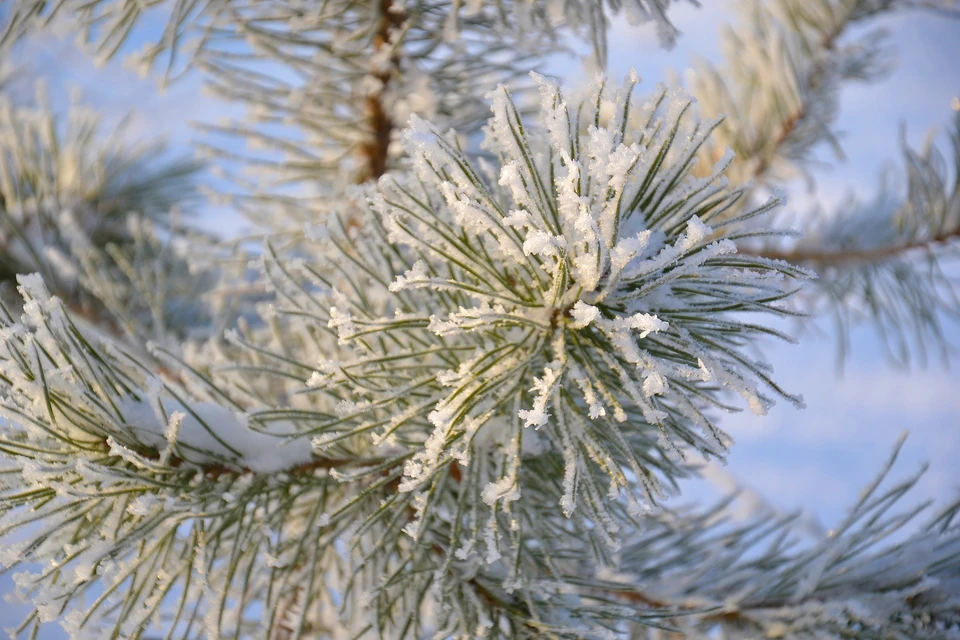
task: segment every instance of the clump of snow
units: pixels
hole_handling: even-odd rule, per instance
[[[571,311],[574,321],[571,326],[577,329],[581,329],[586,327],[598,317],[600,312],[598,308],[594,306],[586,304],[582,300],[578,300]]]
[[[215,463],[259,473],[275,473],[307,463],[312,459],[312,447],[307,436],[284,441],[285,434],[270,435],[250,428],[246,416],[214,403],[200,402],[187,405],[171,398],[161,398],[159,406],[167,418],[158,417],[156,408],[146,400],[128,397],[120,402],[118,406],[125,422],[133,434],[146,445],[156,448],[168,456],[167,451],[175,451],[176,455],[191,463],[199,465]]]

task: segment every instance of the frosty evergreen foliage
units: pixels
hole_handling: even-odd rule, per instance
[[[946,154],[930,142],[918,152],[903,142],[906,198],[882,189],[873,202],[860,203],[850,199],[844,206],[848,213],[813,216],[805,237],[787,251],[768,248],[762,254],[815,268],[822,276],[809,291],[815,314],[832,316],[841,338],[839,355],[843,357],[849,349],[845,339],[850,327],[865,321],[873,326],[891,361],[905,366],[916,360],[924,364],[934,355],[941,361],[948,361],[954,349],[944,335],[960,316],[960,302],[955,294],[953,271],[957,266],[956,240],[960,235],[960,128],[960,116],[955,116]],[[886,177],[896,185],[898,176],[890,171]]]
[[[710,163],[730,147],[740,160],[730,170],[734,182],[750,181],[761,190],[785,186],[786,180],[804,177],[817,149],[827,145],[840,160],[844,155],[836,128],[841,88],[852,82],[874,82],[884,77],[896,62],[886,29],[872,27],[872,19],[923,6],[953,17],[960,15],[960,5],[953,1],[873,0],[750,0],[739,4],[740,21],[722,32],[723,63],[715,65],[699,60],[689,87],[705,117],[725,117],[700,154]],[[954,349],[944,337],[944,319],[960,317],[951,279],[943,271],[956,262],[953,242],[958,238],[956,174],[960,164],[953,135],[945,158],[935,147],[915,152],[904,146],[905,190],[882,185],[874,203],[850,203],[840,211],[808,219],[803,240],[798,245],[768,244],[757,253],[814,268],[820,276],[809,288],[803,309],[830,316],[838,336],[840,361],[848,354],[848,334],[859,324],[870,324],[894,363],[926,362],[932,350],[945,357]],[[888,173],[883,180],[893,182],[897,176]]]
[[[954,289],[937,268],[958,234],[956,171],[937,150],[907,151],[908,198],[876,214],[831,219],[802,238],[779,225],[776,199],[761,196],[830,134],[839,82],[877,69],[875,49],[837,44],[846,25],[908,4],[854,0],[752,2],[738,37],[751,53],[742,69],[698,75],[689,90],[659,88],[635,99],[636,76],[611,87],[602,75],[577,94],[529,71],[571,31],[590,37],[601,63],[610,16],[658,19],[665,41],[675,36],[660,2],[252,2],[157,2],[166,28],[139,60],[172,78],[189,66],[207,74],[217,94],[249,106],[251,122],[212,129],[207,155],[234,180],[228,200],[263,226],[265,239],[259,252],[126,220],[126,211],[161,216],[180,193],[164,175],[140,173],[114,184],[99,158],[131,157],[84,129],[77,145],[61,145],[49,112],[7,109],[4,202],[32,201],[10,219],[51,232],[27,237],[16,271],[21,303],[0,313],[0,559],[34,611],[12,635],[27,637],[56,621],[77,638],[475,638],[960,638],[960,498],[931,515],[903,498],[918,480],[886,481],[897,452],[840,524],[820,540],[806,537],[797,516],[762,515],[732,520],[730,503],[683,509],[669,498],[702,458],[722,458],[732,444],[718,418],[744,407],[761,414],[777,399],[802,403],[780,385],[756,348],[763,338],[790,339],[771,326],[776,317],[799,318],[812,301],[828,299],[839,314],[866,315],[888,333],[921,327],[921,346],[936,338]],[[7,47],[44,24],[80,25],[99,56],[116,55],[151,3],[20,0],[0,9]],[[111,220],[128,234],[126,254],[108,241],[71,245],[70,212],[118,192],[126,194]],[[262,147],[246,157],[215,141],[224,132]],[[70,158],[96,178],[71,182]],[[739,98],[758,84],[770,90],[766,100]],[[97,314],[83,314],[82,299],[96,301]],[[62,259],[38,254],[63,245]],[[74,290],[60,284],[72,266]]]
[[[77,290],[78,262],[89,253],[88,248],[112,245],[119,254],[129,254],[134,244],[138,224],[167,226],[173,205],[191,203],[193,163],[164,159],[162,147],[154,143],[129,144],[122,140],[123,129],[104,139],[95,113],[80,106],[73,107],[64,123],[49,110],[42,86],[38,87],[35,106],[15,105],[6,95],[0,101],[0,281],[10,283],[18,273],[38,272],[61,295],[72,297]]]
[[[181,218],[190,213],[197,196],[192,178],[198,166],[193,162],[169,158],[159,143],[132,143],[125,139],[123,126],[106,137],[94,111],[74,104],[65,119],[57,118],[50,109],[41,84],[32,105],[15,104],[9,96],[0,96],[0,298],[16,308],[20,298],[15,291],[17,274],[39,273],[47,286],[71,307],[79,322],[89,322],[138,341],[182,337],[205,313],[193,298],[212,282],[210,276],[184,277],[189,269],[180,254],[188,237],[198,244],[206,241],[199,233],[183,231]],[[173,243],[161,239],[171,234],[179,238]]]

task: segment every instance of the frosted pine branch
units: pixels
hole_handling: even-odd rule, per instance
[[[729,440],[705,415],[702,397],[718,384],[740,394],[753,411],[763,413],[770,401],[763,390],[782,394],[760,366],[736,351],[737,343],[712,332],[727,324],[713,314],[721,307],[779,312],[766,301],[783,299],[791,290],[782,278],[804,276],[792,267],[737,257],[735,245],[704,224],[739,196],[723,189],[721,164],[708,180],[685,179],[691,159],[711,127],[684,119],[690,102],[659,94],[631,115],[631,82],[606,103],[599,83],[590,96],[569,106],[556,87],[541,79],[541,124],[550,147],[537,146],[505,91],[494,97],[494,115],[487,130],[487,146],[502,162],[497,182],[486,182],[452,141],[417,123],[406,139],[417,173],[416,183],[385,178],[373,206],[390,240],[422,256],[388,287],[396,296],[396,318],[359,319],[353,309],[332,308],[330,324],[344,342],[367,347],[382,331],[398,341],[409,328],[413,340],[423,329],[457,347],[454,364],[436,380],[451,391],[440,391],[429,418],[435,429],[407,471],[410,491],[430,479],[443,460],[467,460],[474,434],[514,399],[523,407],[516,416],[524,427],[540,427],[555,418],[561,436],[591,452],[607,471],[613,493],[623,487],[625,470],[651,480],[642,501],[653,503],[660,491],[645,463],[614,462],[623,443],[603,445],[591,421],[618,435],[623,421],[647,423],[668,452],[690,445],[719,456]],[[512,337],[501,348],[496,345],[506,330]],[[583,463],[568,457],[567,468],[578,469]],[[631,130],[630,116],[648,127]],[[572,484],[563,502],[575,503]],[[460,442],[445,453],[442,442]],[[583,130],[575,118],[594,123]],[[688,424],[700,425],[701,434],[689,431]]]
[[[91,250],[103,250],[109,243],[126,252],[133,243],[136,232],[131,229],[130,217],[141,217],[146,225],[168,226],[171,208],[177,203],[188,209],[195,194],[190,180],[197,168],[195,163],[163,159],[163,146],[156,143],[133,143],[122,140],[123,130],[111,137],[103,135],[103,126],[92,111],[80,105],[71,105],[65,118],[56,117],[47,103],[43,87],[38,84],[34,106],[18,106],[5,96],[0,101],[0,280],[12,281],[16,273],[40,272],[60,295],[77,295],[78,261]]]
[[[812,153],[827,144],[843,159],[835,128],[840,93],[846,84],[856,81],[874,82],[883,77],[894,61],[886,44],[886,33],[880,29],[854,37],[849,34],[854,27],[866,28],[874,19],[899,11],[932,8],[931,4],[892,0],[818,0],[814,2],[777,1],[745,3],[739,23],[724,34],[726,64],[717,67],[702,61],[690,86],[704,115],[725,114],[725,120],[701,151],[705,158],[719,158],[723,144],[734,149],[739,157],[732,174],[737,180],[753,180],[762,187],[778,187],[787,179],[804,174]],[[846,203],[828,216],[810,220],[802,240],[786,249],[778,242],[761,249],[747,248],[747,253],[803,265],[818,272],[817,284],[809,289],[813,296],[796,300],[811,316],[829,315],[836,329],[841,364],[849,350],[848,336],[854,327],[864,323],[872,325],[893,362],[903,365],[912,361],[927,362],[933,350],[946,360],[952,347],[945,338],[947,326],[960,316],[951,275],[957,228],[951,170],[938,152],[918,153],[906,150],[908,203],[899,206],[900,194],[883,193],[874,204]],[[956,2],[939,3],[941,9],[956,11]]]
[[[739,639],[851,637],[955,638],[960,631],[960,600],[955,589],[960,572],[960,529],[955,521],[960,505],[956,497],[929,515],[929,504],[904,509],[900,504],[925,471],[893,484],[886,480],[903,443],[902,437],[885,467],[865,489],[845,519],[818,541],[802,536],[798,515],[770,516],[740,524],[730,519],[727,503],[700,513],[656,519],[656,524],[641,533],[623,552],[620,579],[628,584],[663,585],[634,592],[624,585],[619,596],[654,607],[677,606],[699,613],[673,620],[687,638],[710,638],[718,629]],[[634,637],[655,637],[646,629]]]
[[[709,158],[719,154],[725,146],[734,149],[740,161],[733,175],[740,182],[778,183],[805,173],[812,153],[820,146],[829,146],[840,160],[844,157],[835,126],[839,110],[839,96],[844,86],[853,82],[876,82],[887,74],[894,62],[884,29],[865,30],[873,20],[900,11],[928,8],[926,4],[903,0],[774,0],[770,2],[752,0],[741,4],[739,22],[722,32],[724,63],[718,66],[699,60],[690,86],[705,116],[725,115],[725,120],[705,150]],[[956,10],[956,1],[946,0],[940,7]],[[858,27],[865,32],[854,37],[849,34]]]
[[[156,7],[169,19],[160,38],[136,56],[142,71],[199,69],[220,97],[247,105],[245,121],[207,127],[212,136],[240,136],[249,149],[210,138],[205,151],[238,188],[233,203],[269,230],[262,250],[251,255],[174,237],[168,248],[147,225],[133,225],[130,253],[83,252],[76,281],[120,330],[100,332],[47,292],[39,276],[20,276],[22,309],[0,313],[0,536],[12,541],[0,555],[33,612],[14,635],[28,636],[57,620],[75,637],[266,638],[661,638],[666,634],[760,638],[948,638],[958,633],[956,501],[916,532],[917,506],[893,513],[915,478],[881,491],[883,474],[830,537],[803,541],[791,517],[729,522],[726,502],[708,510],[682,510],[668,500],[682,479],[697,474],[689,456],[723,459],[732,443],[718,417],[746,408],[762,414],[775,400],[802,401],[781,386],[754,346],[764,338],[791,339],[768,325],[778,317],[796,317],[796,293],[813,275],[797,262],[743,250],[760,240],[792,234],[775,226],[777,198],[758,204],[738,177],[768,173],[780,157],[801,164],[812,144],[828,140],[838,82],[880,70],[878,41],[841,42],[845,26],[902,3],[856,1],[755,5],[753,46],[788,43],[735,78],[771,82],[786,68],[803,80],[727,120],[701,118],[712,107],[661,87],[644,101],[632,98],[636,77],[611,87],[600,77],[577,96],[528,71],[572,31],[590,37],[600,61],[610,20],[624,15],[662,20],[666,2],[170,2]],[[144,3],[123,0],[52,5],[23,0],[2,9],[8,45],[60,9],[105,59],[119,53],[143,17]],[[954,206],[939,159],[911,155],[915,173],[906,243],[949,235]],[[196,317],[166,315],[167,302],[190,298],[182,284],[218,276],[224,285]],[[884,246],[858,231],[864,252]],[[116,270],[98,278],[108,255]],[[796,19],[792,36],[777,21]]]
[[[892,360],[904,365],[914,360],[925,363],[933,350],[946,359],[953,347],[947,338],[947,328],[960,317],[954,278],[950,275],[956,264],[957,241],[960,237],[960,123],[956,121],[947,141],[948,154],[932,144],[918,151],[903,143],[905,187],[903,196],[886,187],[872,203],[850,202],[839,211],[812,219],[809,234],[791,247],[767,246],[751,253],[807,266],[823,276],[808,291],[818,315],[831,315],[840,333],[841,356],[845,355],[847,332],[861,324],[872,325]]]
[[[207,87],[222,99],[243,106],[243,118],[203,123],[207,134],[197,150],[207,158],[216,159],[217,171],[234,184],[229,195],[219,194],[251,220],[283,233],[328,214],[330,200],[342,197],[342,186],[374,178],[402,163],[397,134],[413,113],[429,119],[443,129],[454,128],[466,135],[473,134],[487,116],[482,96],[501,83],[514,83],[518,91],[531,89],[525,75],[549,54],[572,49],[580,37],[589,41],[599,62],[606,57],[606,33],[613,21],[655,22],[665,46],[678,35],[667,17],[670,0],[551,1],[493,0],[446,3],[424,2],[256,2],[171,0],[147,5],[134,0],[46,3],[33,0],[16,0],[0,16],[0,47],[44,29],[69,28],[101,62],[120,55],[143,74],[158,72],[169,82],[194,69],[203,74]],[[164,26],[159,37],[145,24],[155,21]],[[130,41],[146,40],[142,50],[130,52]],[[270,73],[270,68],[282,68],[292,73]]]
[[[554,32],[567,29],[590,41],[601,64],[606,56],[606,33],[613,19],[625,19],[632,25],[654,22],[662,45],[671,47],[679,33],[666,16],[672,0],[555,0],[539,3],[529,0],[471,0],[447,5],[405,1],[394,10],[399,14],[439,14],[442,21],[436,34],[451,43],[480,15],[497,16],[499,28],[525,33],[536,31]],[[6,13],[0,38],[0,46],[8,45],[45,23],[68,15],[83,26],[82,37],[102,59],[108,59],[120,51],[148,7],[130,0],[95,0],[91,2],[61,2],[53,8],[38,0],[18,0]],[[189,3],[183,0],[169,0],[160,4],[167,15],[162,37],[147,46],[143,52],[141,63],[152,67],[166,53],[166,74],[178,71],[177,64],[188,66],[193,57],[202,52],[212,32],[241,17],[245,7],[242,3],[206,0],[200,3]],[[272,16],[292,18],[289,28],[295,33],[318,22],[324,17],[353,11],[360,15],[365,10],[346,1],[333,4],[281,3],[269,10]],[[191,35],[202,39],[191,43]],[[698,5],[697,0],[689,0],[691,4]]]
[[[790,265],[737,256],[730,219],[714,230],[707,225],[741,196],[721,179],[726,160],[705,180],[688,175],[698,147],[713,128],[689,117],[689,99],[660,91],[644,104],[632,103],[634,79],[608,95],[601,82],[570,104],[557,87],[541,78],[541,120],[525,122],[504,89],[496,92],[486,145],[501,166],[487,179],[450,139],[420,121],[405,136],[415,171],[383,178],[353,225],[315,235],[316,259],[291,261],[268,244],[261,263],[281,305],[223,345],[211,344],[203,365],[192,366],[159,349],[153,354],[179,372],[179,380],[159,381],[151,366],[120,347],[94,347],[32,279],[24,280],[24,320],[7,319],[3,377],[10,430],[6,446],[25,480],[47,486],[41,496],[11,485],[7,505],[12,529],[22,524],[20,506],[40,501],[65,519],[25,549],[24,559],[64,565],[62,536],[90,538],[86,519],[70,519],[96,505],[96,523],[115,522],[70,582],[61,571],[20,579],[27,593],[58,606],[36,615],[59,617],[93,584],[114,585],[125,609],[146,589],[157,609],[170,598],[200,598],[209,635],[249,628],[241,601],[248,596],[276,614],[290,602],[293,574],[254,570],[277,538],[248,530],[249,506],[238,516],[235,496],[270,487],[301,496],[270,513],[280,532],[322,525],[315,535],[351,540],[355,551],[343,557],[344,598],[357,586],[374,597],[381,633],[400,632],[398,600],[434,587],[439,609],[431,628],[466,630],[499,618],[520,631],[541,615],[511,604],[545,568],[522,550],[525,539],[553,548],[548,528],[570,526],[575,539],[596,541],[607,558],[641,515],[658,506],[664,482],[689,473],[681,458],[690,448],[721,457],[731,442],[709,417],[713,407],[728,407],[728,392],[761,413],[781,391],[763,366],[741,352],[746,337],[776,333],[735,319],[730,313],[788,313],[780,304],[806,274]],[[67,617],[79,629],[114,623],[134,634],[142,618],[120,615],[106,608]],[[324,597],[311,588],[295,597],[304,624],[321,624]],[[226,530],[243,539],[244,554],[217,559]],[[317,556],[308,561],[299,547],[285,551],[304,576],[316,576]],[[235,576],[224,583],[187,580],[217,567]],[[299,340],[299,351],[277,351],[268,327],[281,325],[280,344]],[[148,562],[171,584],[154,582],[132,569]],[[224,618],[232,589],[242,589],[240,608]],[[119,561],[119,575],[106,568],[107,557]],[[225,507],[213,506],[217,492],[225,492]],[[346,612],[347,629],[361,620]]]

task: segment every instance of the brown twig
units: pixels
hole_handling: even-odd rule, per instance
[[[771,152],[774,153],[784,144],[805,116],[806,112],[805,105],[801,105],[801,107],[788,118],[782,125],[780,134],[774,142]],[[769,168],[770,164],[770,156],[763,155],[755,170],[754,177],[759,178],[763,176]]]
[[[858,262],[879,262],[895,258],[910,252],[924,249],[929,250],[936,245],[949,243],[960,238],[960,227],[951,230],[941,232],[931,238],[890,246],[867,249],[835,250],[800,249],[781,251],[764,249],[755,251],[741,249],[740,254],[776,260],[781,260],[795,264],[803,264],[825,266],[834,266]]]
[[[364,111],[371,130],[371,138],[361,145],[360,152],[365,164],[357,178],[358,183],[375,180],[386,172],[390,141],[395,125],[384,103],[385,93],[390,81],[400,64],[399,55],[395,50],[391,56],[389,69],[372,67],[370,74],[379,81],[380,85],[377,91],[373,92],[364,99]],[[381,52],[386,46],[391,46],[390,35],[401,27],[405,19],[404,13],[395,10],[392,0],[379,0],[379,24],[373,40],[375,54]]]

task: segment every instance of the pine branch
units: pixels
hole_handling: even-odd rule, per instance
[[[814,3],[779,0],[773,3],[749,3],[740,24],[725,36],[727,62],[722,70],[702,62],[693,86],[703,112],[728,114],[702,156],[714,160],[722,146],[732,147],[739,157],[733,168],[735,178],[773,185],[802,169],[812,151],[826,141],[839,156],[842,152],[832,128],[837,118],[839,90],[849,80],[876,81],[890,66],[881,30],[847,41],[849,29],[895,11],[930,8],[917,3],[894,0],[818,0]],[[848,334],[852,327],[864,322],[873,325],[894,362],[903,366],[913,359],[925,360],[927,346],[936,346],[945,357],[950,348],[945,339],[944,326],[960,315],[952,281],[941,270],[940,261],[950,258],[960,224],[949,211],[956,196],[939,157],[931,161],[905,149],[909,174],[908,201],[901,209],[881,201],[868,207],[845,206],[828,220],[810,222],[801,241],[786,249],[781,244],[743,250],[745,255],[806,265],[819,271],[820,278],[811,286],[804,311],[831,314],[836,321],[841,362],[848,349]]]
[[[343,557],[345,600],[356,582],[372,595],[381,634],[418,626],[419,602],[435,579],[439,588],[436,628],[462,634],[497,619],[527,637],[568,626],[560,612],[530,604],[524,575],[543,575],[542,557],[527,557],[514,526],[527,529],[547,552],[575,542],[613,550],[618,526],[631,526],[646,503],[662,499],[662,485],[689,473],[679,456],[687,447],[722,456],[728,440],[705,414],[726,384],[759,412],[781,391],[762,366],[745,359],[730,331],[763,332],[759,325],[737,325],[714,310],[717,305],[778,314],[775,302],[790,294],[770,272],[803,278],[800,270],[736,257],[730,241],[712,243],[706,223],[741,195],[722,186],[723,163],[706,181],[689,177],[690,160],[712,128],[689,118],[689,100],[661,95],[641,110],[630,107],[631,82],[610,99],[600,86],[568,105],[557,87],[542,80],[542,122],[526,122],[504,89],[495,102],[488,147],[501,162],[501,180],[487,181],[454,143],[422,122],[404,138],[417,175],[391,174],[369,190],[358,221],[303,245],[328,256],[313,267],[266,246],[261,263],[276,300],[257,323],[210,344],[188,364],[154,348],[154,358],[179,370],[176,380],[160,380],[153,367],[114,346],[103,349],[91,344],[33,278],[22,280],[26,314],[20,323],[6,322],[0,382],[10,390],[3,403],[14,430],[1,444],[25,476],[59,489],[43,494],[72,518],[96,485],[104,517],[121,507],[110,496],[125,491],[173,506],[156,513],[145,506],[120,519],[131,539],[167,544],[147,533],[156,525],[165,537],[184,520],[204,524],[204,539],[173,537],[218,565],[219,528],[232,531],[237,508],[206,505],[219,491],[265,491],[261,502],[295,490],[299,506],[322,500],[320,539],[347,536],[357,551]],[[322,590],[284,588],[277,598],[267,584],[303,584],[298,568],[266,575],[251,570],[263,586],[234,592],[257,599],[278,625],[302,634],[323,600]],[[69,584],[56,576],[36,577],[39,598],[62,592],[68,603],[97,581]],[[305,525],[282,507],[269,514],[279,531],[295,532]],[[251,567],[271,536],[257,534],[241,546]],[[192,563],[169,568],[184,592],[198,593],[186,583]],[[15,483],[7,494],[13,528],[23,494]],[[122,544],[116,553],[152,562],[138,545]],[[541,435],[522,426],[543,424],[549,412],[559,425]],[[596,169],[593,158],[618,158],[613,175]],[[290,550],[309,577],[318,573],[299,548]],[[603,126],[589,137],[575,124],[580,116]],[[606,484],[623,497],[608,503],[597,489]],[[301,605],[297,625],[284,621],[294,601]],[[632,110],[648,125],[637,131],[627,127]],[[186,481],[199,487],[196,496],[177,496]],[[209,622],[208,635],[224,636],[224,622]],[[105,617],[136,636],[135,622]],[[64,548],[38,546],[36,560]],[[133,608],[138,592],[131,589],[123,602]],[[162,588],[151,579],[141,587],[153,593]],[[470,548],[486,545],[485,561]],[[229,577],[223,589],[241,588]]]
[[[497,15],[499,28],[556,32],[566,29],[591,42],[599,63],[606,64],[606,32],[612,19],[624,18],[632,24],[655,22],[662,46],[671,47],[679,34],[666,15],[672,0],[604,0],[600,2],[576,0],[545,7],[529,0],[482,0],[465,6],[460,1],[449,4],[417,3],[418,10],[431,13],[444,12],[442,26],[438,33],[451,42],[459,35],[461,26],[469,23],[479,12]],[[39,27],[47,26],[56,19],[68,16],[80,24],[84,37],[102,60],[108,60],[122,50],[147,8],[129,0],[67,0],[52,4],[42,0],[19,0],[0,15],[4,20],[0,46],[10,46]],[[163,53],[167,54],[165,74],[168,79],[175,75],[177,63],[187,68],[203,50],[209,33],[203,34],[223,18],[234,19],[240,15],[232,10],[244,6],[238,2],[190,2],[186,0],[167,2],[167,21],[160,40],[145,47],[142,63],[152,68]],[[275,15],[291,16],[295,21],[309,19],[312,5],[297,4],[277,10]],[[201,34],[202,39],[191,48],[185,46],[193,32]],[[690,0],[691,4],[699,6],[698,0]]]
[[[759,162],[753,171],[753,179],[762,183],[767,176],[773,157],[779,155],[785,145],[790,141],[796,130],[804,124],[804,120],[810,117],[810,99],[808,98],[798,105],[793,112],[786,116],[781,125],[779,133],[765,154],[760,148],[753,153],[747,151],[746,158],[759,158]],[[805,88],[799,92],[803,95],[808,96],[816,93],[823,82],[829,63],[829,57],[834,52],[836,42],[851,25],[849,17],[832,26],[830,31],[821,38],[820,45],[821,52],[819,59],[815,61],[811,73],[801,80],[806,82]]]
[[[873,204],[861,205],[851,203],[832,216],[811,220],[808,236],[789,249],[771,246],[745,251],[750,255],[809,266],[822,275],[810,288],[807,305],[819,313],[834,315],[840,334],[840,359],[846,355],[848,331],[859,323],[872,326],[894,362],[904,366],[914,359],[926,362],[928,347],[937,348],[945,360],[953,347],[946,336],[945,325],[960,321],[960,304],[951,272],[955,267],[957,242],[960,233],[960,119],[956,121],[949,140],[949,156],[932,146],[918,152],[903,142],[906,187],[904,196],[881,194]]]
[[[842,158],[842,151],[833,128],[837,118],[839,92],[848,81],[874,82],[884,76],[893,63],[885,44],[885,32],[877,30],[850,41],[845,37],[853,27],[864,25],[877,18],[898,11],[917,9],[919,4],[900,0],[817,0],[813,2],[778,0],[772,3],[746,2],[740,22],[724,34],[725,64],[719,68],[701,60],[691,88],[704,114],[710,117],[727,116],[704,155],[713,159],[725,145],[733,149],[738,155],[737,180],[774,183],[791,177],[796,170],[802,172],[812,151],[825,142]]]
[[[211,135],[200,148],[236,186],[225,198],[256,224],[286,232],[302,223],[327,217],[330,201],[341,196],[345,186],[377,178],[402,159],[390,156],[390,142],[395,125],[404,126],[412,112],[468,136],[476,133],[486,116],[482,96],[502,83],[514,83],[518,92],[531,89],[525,78],[549,53],[568,49],[570,34],[591,40],[598,60],[606,58],[606,31],[613,17],[625,16],[631,23],[655,20],[664,43],[671,43],[678,33],[666,18],[670,0],[569,1],[548,6],[529,0],[485,0],[467,3],[412,2],[401,12],[392,11],[390,1],[359,3],[349,0],[257,6],[229,0],[225,2],[174,0],[160,5],[161,20],[167,20],[161,37],[148,43],[132,62],[146,73],[159,66],[169,81],[191,69],[199,69],[222,99],[243,103],[249,110],[248,122],[204,126]],[[41,0],[16,0],[7,16],[5,42],[12,43],[47,23],[72,19],[83,27],[84,38],[102,60],[120,54],[144,17],[144,6],[133,0],[66,1],[52,5]],[[254,152],[240,153],[226,138],[239,138]],[[381,60],[384,51],[403,52],[402,70],[398,59]],[[269,73],[263,62],[291,70],[291,75]],[[318,183],[325,185],[320,195],[314,195]]]
[[[0,284],[11,287],[17,274],[40,272],[53,290],[83,316],[116,332],[160,338],[167,333],[185,329],[176,323],[197,321],[196,307],[184,300],[195,296],[210,278],[178,278],[186,269],[172,246],[190,236],[198,243],[201,234],[182,232],[179,221],[181,210],[189,214],[197,199],[193,181],[199,165],[181,160],[168,160],[161,144],[125,141],[123,127],[105,139],[98,118],[79,105],[72,105],[61,118],[48,108],[42,87],[37,86],[36,106],[16,107],[5,98],[0,104],[3,134],[0,138]],[[172,236],[167,244],[158,240],[159,233]]]
[[[479,96],[485,87],[508,82],[557,46],[563,29],[589,34],[601,59],[608,20],[618,12],[661,16],[667,2],[407,3],[403,15],[384,2],[256,3],[174,1],[162,39],[142,56],[149,67],[166,52],[171,75],[184,51],[223,96],[250,106],[252,122],[211,129],[266,147],[250,153],[209,146],[240,190],[239,202],[273,229],[256,258],[204,245],[169,263],[150,251],[115,261],[124,278],[93,281],[100,254],[85,254],[84,286],[118,318],[126,345],[82,327],[36,277],[21,277],[22,315],[0,310],[0,536],[18,532],[20,543],[0,550],[0,563],[18,568],[18,590],[36,609],[19,630],[28,633],[57,618],[76,636],[141,638],[158,629],[171,637],[247,638],[377,637],[652,638],[674,633],[694,637],[942,637],[960,626],[960,605],[950,588],[960,576],[957,502],[900,544],[885,545],[922,510],[892,511],[917,479],[879,489],[892,461],[831,537],[798,544],[795,517],[768,516],[744,523],[727,520],[727,502],[705,511],[661,508],[680,479],[693,475],[689,454],[722,458],[731,444],[715,417],[743,406],[762,414],[777,398],[800,404],[748,350],[761,335],[788,339],[761,318],[796,316],[790,305],[808,270],[739,248],[752,238],[782,238],[769,216],[776,200],[753,208],[747,187],[728,187],[732,157],[725,153],[700,176],[693,169],[727,125],[698,119],[686,94],[660,89],[644,103],[631,100],[635,76],[617,90],[599,81],[578,97],[537,76],[539,119],[503,86],[494,93],[492,119]],[[848,224],[832,234],[837,248],[882,258],[879,268],[913,258],[925,241],[955,238],[958,210],[939,156],[908,153],[910,196],[882,237]],[[186,281],[211,264],[228,289],[266,293],[218,300],[217,321],[237,329],[159,345],[144,344],[146,329],[166,336],[162,300],[168,264]],[[784,4],[799,21],[791,50],[803,62],[826,46],[838,58],[813,69],[806,88],[827,100],[838,79],[874,71],[876,47],[853,52],[808,23],[807,5]],[[58,8],[84,20],[88,37],[106,57],[119,51],[142,14],[139,2],[67,2]],[[815,100],[782,111],[773,152],[802,160],[804,135],[829,140],[829,110]],[[833,26],[891,8],[891,2],[824,2]],[[116,292],[127,284],[150,309],[137,318]],[[460,146],[486,123],[482,157]],[[48,5],[23,0],[12,6],[49,17]],[[19,12],[8,35],[34,28]],[[394,129],[409,118],[413,124],[393,146]],[[837,272],[865,262],[842,260],[827,266]],[[182,49],[190,33],[203,33],[195,49]]]
[[[955,571],[956,547],[960,539],[955,520],[960,504],[955,499],[901,541],[877,550],[878,542],[913,522],[924,507],[893,514],[892,509],[916,483],[922,472],[895,486],[880,491],[903,443],[903,437],[877,478],[865,489],[845,520],[824,539],[802,545],[795,536],[796,515],[735,525],[717,516],[717,511],[705,511],[701,520],[681,525],[692,538],[679,549],[669,547],[675,538],[658,530],[645,534],[636,541],[635,570],[636,579],[670,582],[663,567],[691,552],[701,535],[722,541],[729,559],[712,556],[701,571],[669,592],[682,595],[708,611],[675,621],[691,637],[708,637],[717,623],[745,638],[774,637],[809,638],[828,633],[832,637],[875,637],[900,632],[919,638],[947,638],[960,613],[960,603],[948,588],[937,594],[937,583],[921,578],[929,569]],[[939,611],[930,618],[931,624],[916,624],[917,607],[932,606]],[[656,557],[649,570],[639,568]],[[711,600],[720,611],[709,612]],[[941,554],[947,564],[933,558]],[[669,519],[662,526],[672,528]],[[941,574],[946,583],[953,579]],[[684,562],[698,562],[687,557]],[[663,550],[667,557],[655,552]]]

